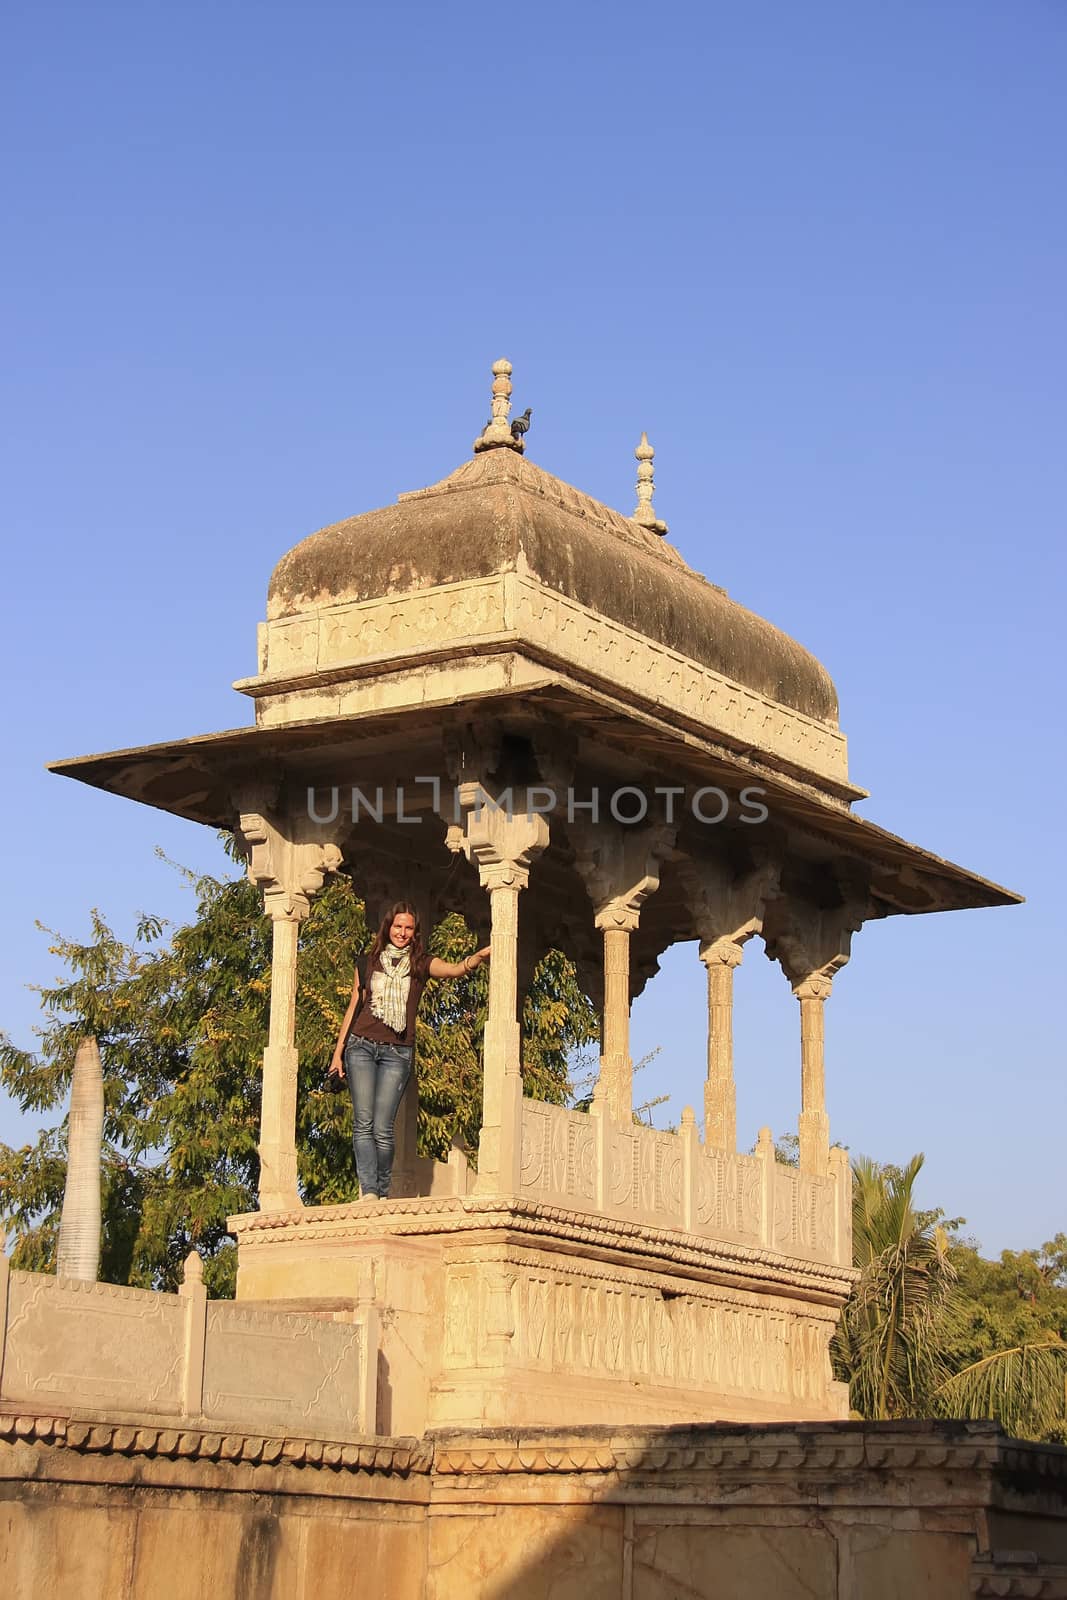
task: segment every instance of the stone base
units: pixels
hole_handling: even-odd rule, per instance
[[[0,1407],[0,1591],[7,1600],[203,1600],[342,1600],[357,1591],[400,1600],[740,1600],[1067,1600],[1067,1450],[1008,1440],[989,1424],[917,1423],[643,1429],[628,1427],[437,1434],[422,1440],[322,1441],[171,1430],[148,1417],[120,1426],[105,1415],[5,1414]]]
[[[338,1301],[354,1300],[372,1270],[379,1322],[378,1427],[381,1433],[416,1435],[438,1427],[566,1426],[575,1424],[818,1421],[847,1417],[847,1391],[832,1379],[828,1349],[852,1271],[667,1230],[598,1218],[525,1199],[467,1195],[249,1215],[230,1220],[239,1244],[238,1300],[284,1302],[285,1309],[335,1312]]]

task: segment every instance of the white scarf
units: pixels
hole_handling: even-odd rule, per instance
[[[374,973],[371,979],[371,1011],[374,1016],[396,1032],[403,1034],[406,1030],[411,966],[409,949],[400,950],[389,942],[380,953],[381,970]]]

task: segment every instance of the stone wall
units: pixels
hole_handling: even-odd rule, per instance
[[[7,1600],[157,1600],[346,1600],[354,1592],[402,1600],[885,1600],[966,1600],[970,1595],[1062,1600],[1067,1594],[1067,1450],[1008,1441],[990,1425],[935,1423],[491,1431],[432,1435],[421,1441],[327,1441],[118,1424],[103,1417],[0,1412],[0,1591]]]
[[[0,1252],[0,1405],[34,1410],[84,1406],[190,1423],[336,1436],[375,1432],[378,1334],[376,1313],[366,1304],[339,1320],[207,1299],[196,1263],[179,1295],[11,1270]]]

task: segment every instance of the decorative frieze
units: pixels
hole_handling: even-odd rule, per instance
[[[355,1472],[387,1473],[400,1475],[425,1474],[432,1470],[432,1444],[409,1440],[353,1441],[348,1437],[337,1440],[286,1435],[270,1437],[237,1431],[213,1431],[194,1427],[181,1429],[91,1420],[78,1416],[0,1411],[0,1440],[62,1446],[73,1451],[180,1460],[221,1462],[254,1466],[289,1465]]]
[[[771,699],[541,584],[529,573],[511,573],[366,601],[348,603],[266,623],[264,633],[264,669],[258,678],[243,680],[236,686],[257,698],[377,676],[397,663],[469,655],[471,648],[527,644],[538,657],[622,694],[745,747],[836,784],[848,786],[846,739],[837,729]],[[296,694],[289,714],[297,719],[304,714]],[[421,680],[412,684],[412,694],[422,694]]]
[[[776,1251],[765,1241],[759,1246],[700,1236],[695,1233],[561,1205],[533,1195],[500,1196],[471,1194],[461,1197],[433,1197],[382,1202],[372,1211],[357,1204],[313,1208],[285,1213],[254,1213],[228,1218],[229,1230],[237,1236],[243,1259],[252,1259],[252,1251],[299,1244],[333,1244],[373,1237],[457,1237],[467,1233],[511,1235],[568,1252],[625,1251],[649,1266],[664,1262],[671,1268],[713,1273],[722,1281],[731,1280],[840,1305],[856,1276],[850,1265],[806,1260]]]
[[[703,1396],[757,1396],[767,1404],[795,1405],[811,1414],[834,1414],[828,1348],[834,1325],[833,1314],[775,1298],[762,1304],[757,1298],[690,1282],[667,1297],[656,1279],[603,1265],[591,1270],[585,1263],[543,1263],[512,1252],[505,1261],[456,1263],[447,1267],[444,1359],[441,1378],[446,1387],[467,1371],[501,1367],[597,1381],[615,1379]]]

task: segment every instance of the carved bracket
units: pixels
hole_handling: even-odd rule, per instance
[[[638,832],[622,828],[614,829],[584,821],[569,824],[569,832],[575,851],[575,864],[595,909],[595,924],[598,929],[622,929],[632,932],[638,927],[641,907],[645,899],[659,888],[660,862],[672,848],[677,829],[662,826]]]
[[[298,838],[302,819],[271,814],[268,803],[273,795],[258,785],[253,789],[243,789],[233,795],[237,811],[237,833],[244,846],[249,879],[263,890],[265,909],[272,917],[299,920],[307,916],[312,898],[321,890],[326,874],[336,871],[342,863],[342,852],[334,842]]]
[[[727,861],[717,860],[686,863],[682,875],[683,887],[701,943],[701,960],[708,960],[706,952],[717,946],[741,946],[751,937],[762,932],[766,907],[778,892],[781,867],[779,862],[767,859],[739,872]]]
[[[852,937],[872,913],[866,900],[851,899],[834,908],[821,908],[791,897],[784,897],[768,905],[764,931],[767,957],[781,965],[798,999],[811,998],[825,999],[829,994],[834,976],[849,961]]]
[[[489,889],[505,886],[526,887],[530,862],[547,847],[549,840],[548,824],[542,815],[525,811],[525,791],[513,791],[510,806],[504,807],[480,782],[466,782],[458,785],[459,806],[466,820],[462,848],[469,861],[477,867],[482,886]]]

